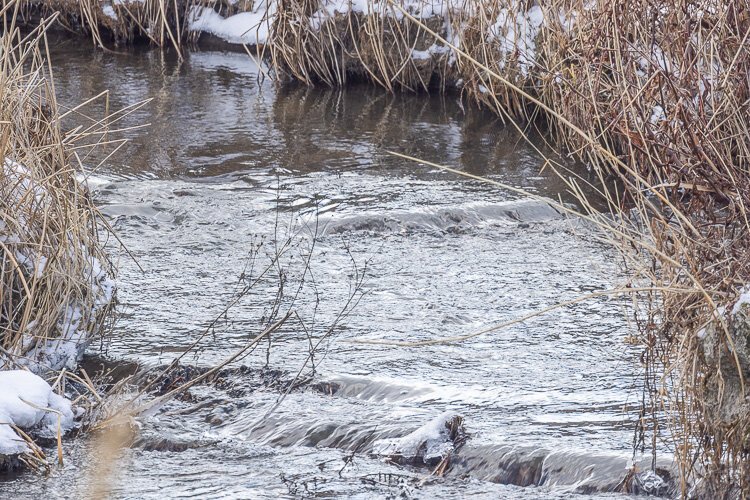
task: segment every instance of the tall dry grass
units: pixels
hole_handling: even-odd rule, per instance
[[[57,14],[59,25],[70,32],[90,36],[95,46],[101,48],[132,43],[136,41],[144,40],[161,47],[174,47],[179,53],[183,44],[190,38],[187,29],[188,10],[197,2],[182,0],[129,0],[104,2],[97,0],[21,0],[18,22],[25,26],[35,26],[41,20]]]
[[[427,89],[435,76],[441,74],[435,70],[438,65],[447,70],[448,51],[444,46],[441,52],[442,57],[434,57],[429,51],[435,40],[423,27],[404,20],[389,2],[368,2],[368,13],[349,10],[345,2],[338,7],[347,12],[325,9],[323,3],[313,0],[282,0],[279,5],[272,23],[267,55],[278,76],[288,75],[307,84],[322,83],[333,86],[343,85],[352,80],[369,80],[389,90],[406,89],[415,91]],[[431,28],[440,30],[445,22],[441,16],[432,16],[424,21]]]
[[[0,13],[6,29],[0,38],[0,361],[4,369],[23,366],[39,371],[73,366],[81,349],[102,331],[112,306],[114,289],[110,280],[114,271],[103,249],[103,232],[107,230],[85,186],[76,179],[76,170],[90,148],[85,141],[102,143],[106,136],[107,123],[102,121],[64,133],[60,121],[65,115],[58,106],[46,51],[45,31],[52,21],[42,21],[37,29],[24,37],[16,27],[18,4],[8,3]]]
[[[177,51],[179,58],[183,56],[184,46],[192,44],[200,34],[189,30],[192,10],[197,7],[211,7],[224,17],[244,12],[250,12],[259,3],[275,2],[275,0],[4,0],[4,2],[19,2],[20,6],[18,22],[25,27],[35,27],[41,20],[56,14],[59,26],[71,33],[88,36],[96,47],[107,50],[111,48],[141,43],[145,43]]]
[[[750,11],[746,2],[664,2],[646,1],[597,2],[588,10],[569,4],[564,7],[577,13],[575,25],[566,30],[553,27],[542,34],[539,73],[551,84],[539,85],[538,98],[586,133],[584,138],[549,113],[547,121],[561,143],[585,158],[604,175],[615,172],[627,187],[619,200],[612,196],[612,211],[621,216],[633,210],[640,219],[630,232],[652,247],[620,245],[635,278],[663,286],[664,292],[639,296],[637,320],[644,352],[646,402],[641,422],[652,449],[660,435],[677,456],[683,497],[692,483],[703,497],[750,495],[750,412],[746,402],[745,381],[750,373],[746,336],[740,321],[726,313],[750,280],[750,226],[747,215],[750,187],[748,109],[750,93],[750,54],[746,38],[750,32]],[[693,293],[670,293],[677,288],[692,288]]]

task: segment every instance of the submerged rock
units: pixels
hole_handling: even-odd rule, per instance
[[[648,470],[635,475],[629,492],[633,494],[661,496],[666,496],[674,491],[674,485],[670,480],[669,474],[665,471],[661,470]]]

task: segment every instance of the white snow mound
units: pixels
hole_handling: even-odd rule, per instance
[[[73,413],[70,401],[55,393],[45,380],[29,371],[19,370],[0,371],[0,455],[15,455],[29,451],[25,441],[10,427],[14,425],[37,436],[50,438],[57,435],[59,427],[61,433],[73,428]]]
[[[455,445],[451,435],[450,426],[455,419],[461,419],[459,415],[451,412],[447,412],[438,416],[426,424],[409,434],[400,438],[379,440],[374,443],[373,448],[374,453],[383,457],[396,458],[409,461],[421,460],[426,464],[438,461],[455,450]]]

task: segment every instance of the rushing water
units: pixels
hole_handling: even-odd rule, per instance
[[[246,54],[192,52],[183,63],[158,51],[127,53],[93,52],[78,41],[54,43],[53,58],[59,102],[70,106],[108,89],[110,110],[152,99],[116,124],[123,129],[149,122],[150,127],[121,132],[132,141],[92,174],[90,189],[138,265],[124,253],[120,259],[120,316],[105,355],[147,366],[166,363],[197,338],[205,324],[220,314],[246,277],[257,275],[288,236],[292,243],[277,265],[229,312],[185,363],[206,366],[221,361],[256,335],[274,314],[274,307],[296,310],[304,325],[294,318],[241,362],[247,369],[228,373],[228,383],[197,386],[191,400],[173,401],[155,415],[144,417],[138,440],[121,453],[111,487],[115,498],[212,497],[251,498],[289,496],[550,498],[611,488],[623,477],[632,453],[634,411],[639,396],[637,354],[622,341],[629,332],[621,302],[604,298],[584,302],[456,344],[409,347],[353,343],[354,339],[425,340],[471,333],[583,294],[617,285],[618,272],[613,253],[596,241],[594,231],[543,203],[387,154],[394,150],[522,187],[533,193],[570,202],[563,183],[543,165],[541,157],[491,114],[461,104],[457,96],[391,95],[367,86],[340,91],[273,86]],[[462,415],[469,437],[444,478],[430,477],[430,468],[389,464],[373,455],[373,441],[408,434],[447,410]],[[67,463],[48,478],[26,473],[0,483],[1,496],[74,497],[84,494],[98,456],[85,437],[66,443]],[[292,391],[268,414],[308,358],[310,345],[326,334],[330,325],[338,325],[315,352],[315,380]],[[335,320],[349,298],[364,294],[350,314]],[[284,275],[284,296],[277,301],[279,273]],[[80,111],[96,115],[103,107],[95,104]]]

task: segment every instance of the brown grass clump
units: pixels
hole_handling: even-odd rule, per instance
[[[369,80],[390,90],[407,89],[414,91],[427,89],[439,73],[436,69],[438,65],[445,65],[448,55],[447,47],[436,44],[436,39],[420,26],[405,20],[395,8],[387,2],[368,2],[369,13],[350,10],[346,4],[327,9],[319,2],[310,0],[296,1],[280,1],[272,26],[268,48],[268,56],[278,75],[289,75],[308,84],[323,82],[331,86],[341,86],[352,80]],[[431,15],[423,21],[431,28],[442,31],[444,20],[441,16]]]
[[[562,143],[585,158],[604,175],[615,172],[627,186],[621,198],[611,197],[612,212],[621,217],[637,212],[637,223],[628,227],[629,233],[643,243],[635,246],[623,240],[621,248],[630,265],[634,281],[647,281],[662,288],[662,292],[637,296],[640,309],[637,314],[646,372],[645,389],[649,399],[642,413],[643,436],[650,434],[648,445],[655,448],[660,436],[676,454],[683,497],[692,483],[702,496],[750,495],[750,412],[746,403],[746,381],[750,371],[747,319],[728,314],[740,292],[750,281],[750,227],[746,212],[750,195],[750,132],[747,126],[750,60],[746,38],[750,29],[747,5],[729,1],[664,3],[646,0],[640,1],[597,2],[582,10],[576,1],[565,6],[566,12],[577,12],[574,26],[562,29],[554,24],[542,34],[539,75],[547,83],[539,86],[539,99],[586,133],[582,136],[548,112],[548,121]]]
[[[105,129],[100,125],[65,133],[61,129],[61,118],[43,49],[45,44],[44,31],[49,24],[43,21],[37,30],[23,39],[16,27],[11,3],[1,12],[7,29],[0,38],[0,365],[6,369],[24,365],[36,371],[74,367],[82,350],[101,329],[112,306],[114,290],[111,278],[114,271],[103,249],[100,233],[103,227],[100,217],[85,187],[77,181],[75,169],[88,149],[79,142],[96,136],[101,140]]]
[[[19,23],[26,26],[34,26],[42,19],[57,14],[60,25],[70,32],[83,34],[91,37],[95,47],[105,48],[112,44],[116,45],[127,44],[142,40],[161,47],[172,46],[178,51],[188,37],[186,24],[189,10],[197,2],[182,0],[116,0],[110,1],[88,0],[21,0],[19,14]]]

